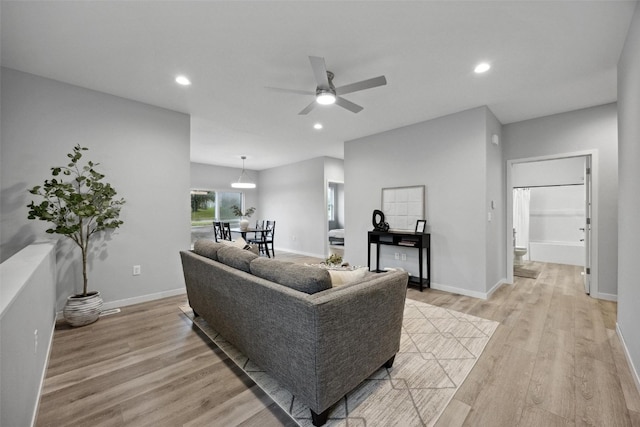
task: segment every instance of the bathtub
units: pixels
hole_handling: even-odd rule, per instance
[[[536,261],[583,266],[585,259],[585,251],[584,242],[543,241],[529,241],[529,260]]]

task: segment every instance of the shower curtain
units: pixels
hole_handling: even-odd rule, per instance
[[[529,261],[529,229],[530,207],[530,188],[513,188],[513,225],[515,232],[515,238],[514,245],[518,247],[523,247],[527,248],[527,254],[522,258]]]

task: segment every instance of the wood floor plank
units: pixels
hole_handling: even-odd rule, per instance
[[[571,420],[566,419],[546,411],[537,407],[527,406],[524,410],[521,420],[519,422],[518,427],[572,427],[576,424]]]
[[[619,380],[615,368],[610,365],[592,357],[580,356],[576,358],[576,426],[596,426],[600,427],[617,426],[631,426],[631,422]]]
[[[463,426],[517,426],[525,406],[525,400],[535,361],[535,354],[517,347],[506,345],[499,366],[495,371],[487,385],[482,389],[473,403],[472,408],[464,422]]]
[[[463,402],[454,398],[451,401],[433,427],[461,427],[463,424],[471,408],[470,406]]]
[[[516,278],[514,284],[503,284],[487,301],[431,289],[422,292],[412,287],[407,292],[408,298],[501,322],[473,369],[444,412],[436,426],[472,425],[498,427],[531,426],[640,426],[640,397],[615,330],[616,302],[595,300],[584,293],[580,267],[539,263],[540,274],[537,279]],[[84,328],[70,328],[61,323],[56,326],[50,359],[39,407],[36,426],[177,426],[188,425],[261,427],[294,426],[293,420],[187,320],[177,306],[186,302],[185,294],[128,307]],[[278,251],[277,259],[312,263],[321,260]]]
[[[565,351],[566,345],[566,331],[546,328],[538,351],[530,385],[527,403],[531,406],[556,415],[564,419],[574,420],[575,416],[575,391],[574,358],[573,354]]]
[[[626,358],[622,344],[617,334],[613,329],[608,332],[610,336],[609,341],[612,351],[617,372],[620,379],[620,384],[625,398],[625,402],[629,410],[640,414],[640,392],[637,388],[630,368]]]

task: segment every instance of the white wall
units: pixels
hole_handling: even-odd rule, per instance
[[[640,182],[640,89],[640,17],[640,6],[636,6],[635,12],[618,66],[618,103],[619,113],[618,117],[619,135],[619,183],[618,266],[618,329],[623,338],[636,380],[636,385],[640,388],[638,373],[640,369],[640,335],[637,328],[640,323],[640,287],[638,281],[638,247],[640,240],[640,224],[638,220],[640,211],[640,192],[637,187]]]
[[[512,170],[512,183],[513,187],[527,187],[557,185],[580,184],[584,184],[584,178],[585,158],[582,156],[578,157],[574,157],[514,164]]]
[[[545,242],[562,242],[578,244],[585,234],[578,229],[584,227],[585,215],[585,189],[583,185],[577,186],[541,187],[531,188],[530,213],[530,241]]]
[[[4,68],[2,72],[2,144],[0,206],[1,256],[4,260],[35,240],[46,236],[47,223],[27,220],[27,205],[33,197],[26,190],[50,177],[50,167],[67,164],[66,155],[76,143],[90,148],[85,157],[100,163],[99,169],[126,202],[120,215],[125,224],[113,233],[106,245],[94,245],[94,252],[90,259],[89,288],[100,290],[107,306],[111,303],[129,303],[183,291],[184,284],[178,252],[190,246],[189,187],[189,117],[183,114]],[[57,292],[58,310],[62,307],[67,296],[81,289],[81,272],[80,253],[67,238],[58,247],[58,279]],[[142,275],[132,276],[132,265],[141,265]]]
[[[596,205],[593,210],[597,212],[598,231],[592,234],[594,244],[597,245],[597,255],[598,293],[606,294],[608,298],[617,294],[617,228],[618,223],[617,204],[618,182],[617,174],[618,166],[618,144],[616,103],[595,107],[510,124],[503,126],[503,135],[505,160],[511,160],[549,156],[593,150],[597,151],[597,164],[592,165],[598,176]]]
[[[0,426],[30,426],[35,418],[40,391],[46,368],[56,316],[55,307],[56,270],[55,253],[55,242],[45,242],[28,246],[4,262],[0,266],[0,346],[2,350],[0,354]]]
[[[277,258],[277,248],[297,253],[324,258],[326,243],[327,218],[326,209],[326,196],[325,157],[319,157],[313,159],[292,164],[260,171],[259,203],[263,220],[276,220],[276,227],[274,243]]]
[[[345,259],[352,264],[367,265],[367,232],[372,230],[371,216],[374,209],[381,209],[381,188],[420,185],[426,185],[426,209],[427,231],[431,233],[432,245],[432,286],[475,296],[485,296],[494,285],[493,278],[488,282],[487,276],[505,276],[503,267],[486,267],[492,261],[486,256],[487,244],[487,207],[489,199],[496,198],[498,210],[503,209],[500,193],[502,183],[487,185],[488,175],[493,180],[500,174],[500,154],[489,152],[487,135],[500,128],[496,120],[488,130],[487,117],[490,113],[485,106],[351,141],[345,142],[345,194],[346,200]],[[382,247],[381,252],[381,267],[394,266],[393,253],[400,251],[394,247]],[[402,266],[417,276],[417,252],[406,250],[408,260]],[[493,249],[504,258],[504,242],[497,241]],[[490,275],[487,270],[496,268]],[[490,153],[492,160],[486,160]]]

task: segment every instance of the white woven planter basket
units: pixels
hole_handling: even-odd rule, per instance
[[[82,326],[90,324],[98,320],[102,309],[103,301],[99,292],[95,291],[86,296],[69,296],[63,311],[64,319],[72,326]]]

